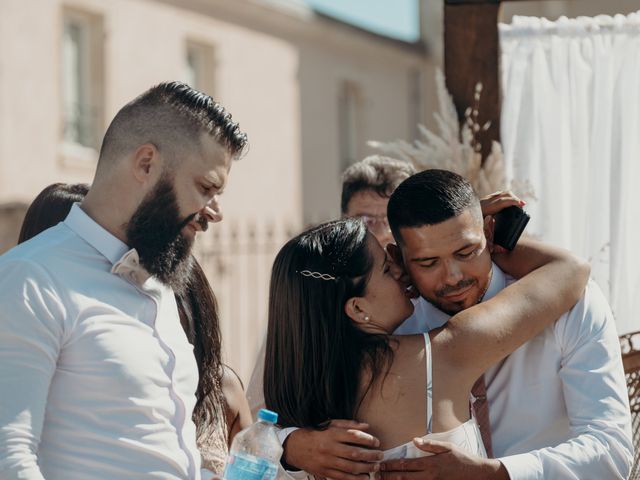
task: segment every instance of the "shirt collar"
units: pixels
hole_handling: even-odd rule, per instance
[[[79,203],[74,203],[68,215],[64,221],[65,225],[68,227],[110,261],[111,264],[115,264],[129,250],[128,246],[105,229],[94,220],[81,208]]]
[[[506,277],[503,271],[494,263],[492,263],[492,274],[490,282],[488,287],[481,301],[489,300],[506,287]]]

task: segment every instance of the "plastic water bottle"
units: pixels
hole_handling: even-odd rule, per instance
[[[278,418],[278,414],[266,409],[261,409],[258,414],[258,421],[237,434],[232,444],[224,473],[224,480],[275,480],[278,475],[278,471],[281,456],[283,451],[274,426]]]

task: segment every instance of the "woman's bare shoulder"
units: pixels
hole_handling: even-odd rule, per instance
[[[232,368],[223,365],[222,388],[227,408],[227,421],[229,436],[229,445],[230,445],[236,433],[250,425],[253,421],[248,403],[246,397],[243,384],[237,373]]]
[[[226,365],[223,365],[222,386],[223,393],[228,405],[237,412],[238,409],[232,407],[239,405],[237,400],[245,396],[244,386],[238,374],[230,367]]]
[[[392,362],[388,369],[378,374],[367,390],[363,389],[364,397],[358,412],[358,420],[368,423],[371,427],[371,433],[379,438],[385,449],[401,444],[414,437],[423,435],[426,423],[424,391],[426,387],[425,366],[425,345],[423,335],[393,336],[390,344],[394,350]]]
[[[392,341],[391,344],[396,354],[400,353],[401,354],[407,353],[408,354],[413,354],[421,352],[425,348],[425,343],[423,334],[412,334],[410,335],[395,335],[391,337]]]

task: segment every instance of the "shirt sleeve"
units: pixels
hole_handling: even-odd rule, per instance
[[[64,332],[63,325],[64,310],[53,290],[51,278],[39,267],[28,261],[16,260],[0,264],[0,354],[0,435],[0,479],[41,480],[43,476],[38,465],[37,452],[42,429],[49,387],[55,370]]]
[[[627,391],[618,337],[611,310],[596,283],[590,282],[583,297],[569,313],[557,321],[555,328],[556,339],[562,350],[562,362],[559,373],[563,386],[563,390],[572,436],[569,440],[556,446],[499,459],[508,471],[512,480],[573,479],[626,479],[629,475],[633,459],[633,447],[631,439],[631,422]]]

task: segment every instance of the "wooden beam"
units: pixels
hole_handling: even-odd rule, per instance
[[[479,119],[480,126],[490,120],[492,126],[485,132],[479,132],[478,139],[482,148],[483,159],[491,152],[491,141],[500,139],[500,108],[501,104],[499,78],[499,54],[498,21],[500,2],[496,0],[463,0],[445,0],[444,27],[445,74],[447,87],[452,95],[461,122],[466,108],[474,105],[475,84],[480,81],[483,86],[479,107]]]

